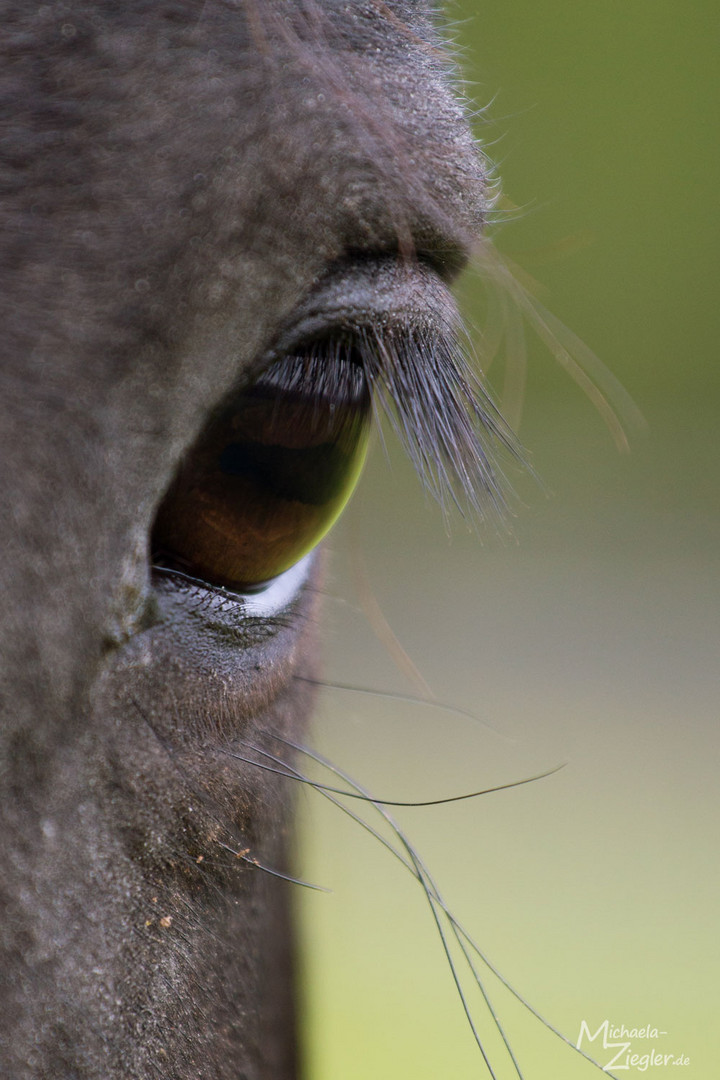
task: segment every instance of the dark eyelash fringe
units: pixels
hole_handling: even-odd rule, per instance
[[[509,531],[506,495],[511,491],[498,459],[504,453],[528,468],[517,440],[476,376],[456,330],[447,326],[424,331],[417,327],[356,327],[347,339],[319,341],[299,355],[287,357],[268,371],[260,381],[286,391],[341,404],[358,403],[371,388],[375,405],[386,414],[429,493],[438,501],[447,519],[452,504],[474,524],[488,520],[503,531]]]
[[[447,519],[452,503],[474,523],[489,520],[504,531],[508,531],[506,495],[510,489],[498,459],[503,450],[524,464],[523,455],[517,440],[471,368],[456,332],[445,328],[442,334],[423,333],[418,330],[386,330],[365,329],[360,336],[359,351],[368,381],[379,389],[376,395],[429,493],[439,502]]]
[[[363,366],[351,345],[343,342],[320,342],[308,350],[296,355],[287,356],[267,370],[256,382],[256,386],[263,386],[307,399],[314,399],[336,403],[341,405],[360,404],[369,391],[370,384]]]

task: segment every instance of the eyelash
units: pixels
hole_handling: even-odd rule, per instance
[[[350,335],[319,340],[302,352],[319,390],[342,400],[349,371],[360,373],[373,397],[376,416],[386,415],[428,492],[437,500],[446,516],[453,504],[474,523],[489,520],[503,528],[506,518],[506,484],[498,461],[503,452],[525,464],[517,439],[480,382],[462,346],[460,334],[448,328],[432,333],[417,327],[390,328],[371,325],[354,329]]]

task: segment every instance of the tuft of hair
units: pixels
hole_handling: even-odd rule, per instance
[[[458,331],[448,328],[437,334],[416,327],[379,332],[370,327],[361,335],[360,352],[368,380],[376,387],[375,401],[381,406],[419,474],[427,491],[438,501],[447,520],[453,506],[474,525],[488,520],[507,531],[509,485],[498,460],[503,449],[520,462],[524,457],[515,436],[502,417],[469,361]]]

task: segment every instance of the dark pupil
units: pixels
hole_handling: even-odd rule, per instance
[[[344,489],[353,451],[332,440],[332,433],[328,433],[327,441],[306,448],[290,447],[276,443],[264,443],[252,437],[227,445],[220,455],[218,464],[221,471],[228,476],[240,477],[264,490],[265,494],[280,500],[292,500],[313,506],[321,507],[337,498]],[[267,424],[266,438],[276,438],[281,434],[273,423]]]
[[[256,383],[215,416],[182,466],[159,511],[153,533],[153,559],[162,565],[174,567],[213,583],[240,589],[259,585],[285,571],[313,548],[334,523],[350,496],[361,471],[366,449],[370,398],[361,367],[349,360],[291,357],[274,366]]]

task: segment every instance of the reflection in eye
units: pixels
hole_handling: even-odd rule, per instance
[[[365,375],[351,350],[316,350],[308,354],[283,358],[265,371],[256,383],[239,393],[213,418],[182,465],[157,514],[152,541],[154,562],[236,590],[252,590],[287,570],[314,547],[330,529],[347,502],[360,475],[367,448],[371,398]]]

